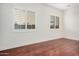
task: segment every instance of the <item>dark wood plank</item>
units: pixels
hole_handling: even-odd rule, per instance
[[[0,51],[0,56],[79,56],[79,41],[69,39],[65,38],[61,38],[59,39],[51,40],[43,42],[33,44],[20,47],[15,48],[2,51]]]

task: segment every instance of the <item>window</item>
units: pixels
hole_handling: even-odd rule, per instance
[[[15,19],[14,28],[17,29],[35,29],[35,12],[31,11],[28,11],[20,9],[15,9]]]
[[[25,16],[25,10],[17,9],[15,9],[16,20],[15,21],[15,29],[25,29],[25,25],[26,27],[25,23],[26,17],[25,19],[26,14]]]
[[[29,11],[27,11],[27,29],[35,29],[35,12]]]
[[[50,18],[50,29],[59,29],[59,18],[60,17],[56,16],[51,15]]]
[[[59,28],[59,18],[60,17],[56,16],[56,23],[55,27],[58,28]]]

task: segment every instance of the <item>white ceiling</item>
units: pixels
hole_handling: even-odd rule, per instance
[[[70,3],[48,3],[48,5],[49,5],[61,10],[66,10],[69,6],[70,8]]]

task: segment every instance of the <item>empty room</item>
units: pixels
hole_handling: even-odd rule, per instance
[[[79,25],[78,27],[79,23],[79,3],[0,3],[0,56],[79,56]]]

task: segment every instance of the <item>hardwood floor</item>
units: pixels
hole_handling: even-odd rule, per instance
[[[2,51],[0,51],[0,56],[79,56],[79,41],[69,39],[63,38],[59,39],[53,40],[43,42],[30,45],[28,45],[16,48],[6,50]]]

